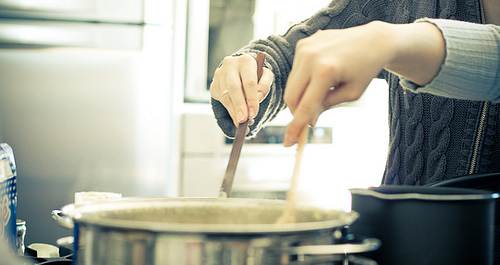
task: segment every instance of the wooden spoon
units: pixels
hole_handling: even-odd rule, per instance
[[[279,224],[296,223],[295,207],[296,209],[296,195],[298,183],[300,172],[300,166],[303,154],[303,151],[308,139],[309,128],[310,127],[306,126],[301,133],[298,140],[295,164],[291,181],[291,185],[288,191],[287,196],[287,204],[283,213],[277,220],[276,223]]]
[[[239,124],[236,132],[235,137],[229,159],[225,174],[221,187],[219,194],[219,198],[227,198],[230,194],[234,177],[239,159],[243,143],[245,139],[245,135],[248,127],[249,119]],[[263,71],[263,67],[265,59],[265,55],[263,52],[259,52],[256,59],[257,65],[257,81],[260,81]]]

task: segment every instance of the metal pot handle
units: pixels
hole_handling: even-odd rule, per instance
[[[496,190],[500,183],[500,172],[493,172],[489,173],[480,173],[462,176],[442,181],[439,181],[425,185],[425,186],[438,187],[445,187],[466,188],[479,189]]]
[[[59,224],[60,225],[66,228],[73,229],[74,227],[74,223],[72,218],[64,214],[63,214],[61,210],[53,210],[51,214],[52,218],[58,222]]]
[[[367,238],[362,241],[358,244],[354,243],[343,244],[321,245],[313,245],[284,248],[283,252],[287,254],[304,255],[320,255],[343,254],[349,254],[366,252],[373,251],[379,248],[380,244],[381,244],[380,240],[373,238]]]
[[[342,262],[342,264],[357,265],[377,265],[379,264],[375,261],[371,259],[365,257],[361,257],[352,255],[343,256],[343,255],[329,255],[325,257],[322,257],[319,256],[312,259],[300,260],[296,261],[292,261],[287,265],[308,265],[319,264],[319,263],[323,264],[329,262],[337,262],[336,265],[339,262]]]

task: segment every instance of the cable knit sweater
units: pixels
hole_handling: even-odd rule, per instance
[[[287,79],[293,63],[295,45],[298,40],[309,36],[320,29],[332,29],[345,28],[364,24],[374,20],[380,20],[392,23],[410,23],[422,18],[440,18],[427,20],[441,28],[446,44],[446,57],[439,73],[427,86],[421,87],[386,71],[382,71],[379,76],[387,81],[389,86],[389,144],[387,161],[382,184],[410,185],[423,185],[469,174],[487,172],[500,172],[500,87],[500,27],[475,24],[481,22],[481,0],[336,0],[309,19],[292,27],[282,36],[271,36],[264,40],[258,40],[241,49],[235,55],[245,53],[253,55],[260,51],[266,53],[266,67],[272,70],[275,76],[270,93],[260,105],[259,112],[251,129],[249,137],[255,135],[265,123],[274,118],[280,110],[284,109],[283,95]],[[229,115],[220,102],[212,99],[212,106],[217,122],[227,136],[233,137],[236,129]],[[500,204],[497,200],[495,236],[495,264],[500,264]],[[500,187],[490,188],[500,191]]]
[[[440,28],[444,35],[446,43],[446,59],[438,76],[426,87],[418,87],[410,82],[386,71],[381,72],[379,76],[387,80],[389,87],[389,113],[390,143],[385,173],[382,180],[382,184],[413,185],[422,185],[455,177],[474,173],[500,171],[500,106],[499,59],[500,39],[499,27],[474,24],[481,23],[481,7],[478,0],[397,0],[336,0],[309,19],[292,27],[282,36],[273,35],[263,40],[258,40],[241,49],[235,55],[246,53],[254,55],[259,51],[266,52],[266,67],[272,70],[275,76],[275,80],[267,97],[262,103],[249,136],[253,136],[284,107],[283,96],[287,78],[292,66],[296,41],[311,35],[319,29],[330,29],[345,28],[364,24],[374,20],[380,20],[392,23],[410,23],[421,18],[442,18],[435,20],[427,20]],[[233,137],[236,129],[225,108],[217,101],[212,99],[212,106],[217,122],[227,136]],[[459,21],[475,22],[465,24]]]

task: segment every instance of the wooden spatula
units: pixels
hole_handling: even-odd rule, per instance
[[[282,215],[277,219],[276,223],[278,224],[295,223],[296,219],[295,209],[296,207],[296,195],[300,172],[300,166],[303,154],[304,148],[307,142],[308,137],[309,127],[306,126],[301,133],[298,140],[295,162],[293,173],[291,181],[291,185],[288,191],[287,196],[287,203],[284,211]]]

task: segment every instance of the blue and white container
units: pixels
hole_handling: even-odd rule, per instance
[[[16,230],[17,204],[17,184],[16,175],[17,175],[13,151],[9,145],[4,143],[0,143],[0,240],[6,242],[15,252],[17,235]]]

